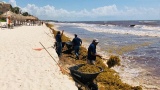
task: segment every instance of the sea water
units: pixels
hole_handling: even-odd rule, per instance
[[[59,30],[64,30],[66,34],[67,33],[71,35],[73,37],[74,34],[77,34],[82,40],[86,47],[86,49],[91,42],[92,42],[93,38],[97,38],[99,41],[98,47],[98,51],[97,52],[102,54],[104,56],[113,55],[117,55],[121,57],[121,66],[115,67],[114,68],[120,75],[123,81],[132,85],[140,85],[144,88],[148,90],[160,90],[160,38],[160,21],[107,21],[91,21],[89,22],[62,22],[54,23],[54,25],[58,27]]]

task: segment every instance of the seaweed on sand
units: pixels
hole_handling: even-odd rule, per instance
[[[100,69],[94,65],[85,64],[85,65],[79,68],[78,70],[79,72],[88,73],[95,73],[100,72]]]
[[[101,58],[97,57],[96,59],[96,63],[95,65],[100,67],[102,68],[104,72],[102,72],[97,76],[96,81],[97,81],[99,90],[141,90],[143,89],[139,86],[132,86],[128,84],[122,82],[117,72],[114,70],[108,67],[107,66],[103,61]],[[65,53],[60,59],[61,62],[63,58],[64,60],[65,58],[65,63],[63,63],[64,68],[66,66],[68,66],[68,61],[69,63],[69,65],[72,66],[76,64],[86,64],[87,57],[86,59],[87,53],[87,49],[83,47],[81,47],[79,59],[81,60],[74,60],[73,54],[72,53],[70,54]],[[56,35],[56,30],[55,30],[52,28],[50,28],[54,25],[46,24],[52,31],[54,35],[55,33]],[[64,35],[62,37],[62,41],[70,41],[70,38],[69,38]],[[67,50],[66,46],[65,48],[64,46],[63,51]],[[72,62],[72,63],[70,62],[71,60]],[[115,65],[110,65],[113,66]],[[118,61],[119,63],[119,60]]]

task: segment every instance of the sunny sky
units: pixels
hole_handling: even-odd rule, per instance
[[[39,19],[46,20],[46,19],[62,21],[101,21],[120,20],[160,20],[160,0],[0,0],[0,1],[4,1],[7,3],[11,3],[13,7],[17,6],[21,8],[24,13],[26,11],[33,15],[38,17]]]

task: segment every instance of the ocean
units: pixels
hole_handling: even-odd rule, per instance
[[[110,55],[117,55],[121,57],[121,66],[117,66],[113,68],[117,71],[124,82],[129,83],[132,85],[141,85],[144,89],[151,90],[160,90],[160,38],[160,21],[152,20],[145,21],[141,20],[136,20],[138,21],[87,21],[67,22],[52,22],[58,29],[59,30],[65,30],[63,31],[69,35],[69,36],[73,38],[73,35],[76,34],[82,39],[84,46],[85,44],[86,49],[91,42],[92,42],[93,38],[97,38],[99,41],[98,47],[98,51],[96,51],[104,56],[104,57]]]

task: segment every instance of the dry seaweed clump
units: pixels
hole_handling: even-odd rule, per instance
[[[53,24],[46,23],[46,26],[50,28],[54,26]]]
[[[88,73],[95,73],[100,72],[100,70],[97,66],[93,65],[85,64],[85,65],[79,68],[78,70],[79,72]]]
[[[117,56],[112,56],[114,55],[110,56],[109,60],[107,62],[108,67],[110,68],[115,66],[116,65],[120,65],[120,58]]]
[[[131,86],[127,84],[122,82],[119,76],[119,75],[114,73],[113,75],[113,73],[108,71],[109,72],[103,72],[98,75],[96,79],[98,83],[99,88],[102,88],[99,90],[142,90],[142,88],[138,86],[134,87]]]

